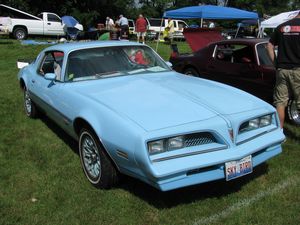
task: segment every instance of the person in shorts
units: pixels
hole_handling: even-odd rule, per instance
[[[274,90],[274,104],[276,107],[279,116],[281,128],[283,128],[285,116],[285,109],[291,97],[296,101],[298,110],[300,109],[300,11],[296,17],[279,25],[275,30],[270,39],[268,45],[268,53],[274,63],[275,61],[276,71],[276,82]],[[277,58],[274,50],[276,45],[278,47]]]
[[[141,39],[143,44],[145,44],[145,38],[147,30],[147,26],[148,26],[146,19],[144,18],[142,14],[140,14],[138,19],[136,21],[136,26],[137,38],[137,42],[140,42],[140,38]]]

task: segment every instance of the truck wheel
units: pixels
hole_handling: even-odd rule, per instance
[[[25,28],[19,27],[17,28],[15,28],[13,32],[13,35],[15,39],[19,40],[23,40],[27,38],[27,32]]]

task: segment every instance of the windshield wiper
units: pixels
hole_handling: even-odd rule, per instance
[[[105,72],[96,74],[94,75],[98,78],[104,78],[118,76],[124,75],[120,72],[118,71],[108,71],[110,72]]]

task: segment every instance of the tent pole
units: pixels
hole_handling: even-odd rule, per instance
[[[158,49],[158,45],[160,41],[160,36],[162,28],[163,20],[164,22],[164,16],[161,21],[160,30],[158,36],[157,44],[156,45],[156,50],[155,50],[157,53]]]
[[[200,26],[202,29],[203,25],[203,18],[201,18],[201,24]]]
[[[241,25],[239,25],[235,35],[234,38],[236,38],[240,29]]]
[[[261,27],[260,26],[260,22],[258,18],[257,22],[258,28],[257,27],[258,31],[257,38],[262,38],[262,34],[260,34]]]

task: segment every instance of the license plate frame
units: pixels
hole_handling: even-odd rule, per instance
[[[253,172],[252,157],[253,156],[249,155],[239,160],[230,161],[225,163],[225,171],[226,181],[229,181],[243,176],[249,174]]]

